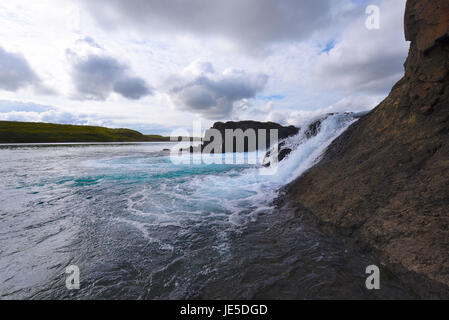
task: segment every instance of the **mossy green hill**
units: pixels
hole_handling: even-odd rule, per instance
[[[0,121],[0,143],[55,143],[78,142],[127,142],[170,141],[170,137],[164,137],[156,135],[143,135],[142,133],[128,129],[114,129],[92,126],[67,125],[44,123],[18,122]]]

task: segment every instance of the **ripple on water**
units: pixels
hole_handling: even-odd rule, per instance
[[[0,173],[4,177],[0,182],[0,243],[0,286],[1,298],[112,298],[130,299],[237,298],[291,298],[338,297],[344,293],[350,297],[367,297],[360,288],[364,275],[363,266],[371,261],[369,257],[348,257],[339,241],[319,233],[313,226],[303,222],[295,212],[280,212],[272,208],[271,203],[283,181],[261,175],[260,169],[250,166],[211,165],[176,166],[158,152],[169,145],[145,145],[12,148],[0,150]],[[81,290],[74,292],[65,290],[64,268],[72,264],[78,265],[81,272]],[[396,290],[386,291],[385,295],[406,295],[401,285]]]

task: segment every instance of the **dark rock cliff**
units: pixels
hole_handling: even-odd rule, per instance
[[[449,0],[408,0],[405,19],[406,40],[411,41],[409,56],[405,64],[405,75],[393,88],[389,96],[375,109],[352,126],[330,146],[321,162],[288,187],[287,196],[297,208],[310,212],[326,225],[344,232],[354,244],[375,250],[386,265],[416,291],[423,298],[449,298]]]
[[[266,141],[261,143],[265,147],[262,149],[269,149],[271,144],[270,137],[270,130],[278,130],[278,139],[282,140],[288,137],[298,134],[300,129],[293,126],[285,127],[275,123],[269,122],[243,121],[238,122],[225,122],[227,123],[219,122],[215,123],[212,128],[208,130],[204,139],[204,143],[200,147],[202,152],[205,147],[214,142],[213,137],[208,138],[211,129],[216,130],[221,133],[222,143],[221,151],[226,152],[226,130],[231,130],[234,132],[239,129],[245,132],[250,129],[255,130],[256,136],[256,140],[255,145],[249,145],[247,139],[245,139],[243,150],[237,150],[237,143],[233,141],[233,152],[251,152],[257,150],[259,146],[259,130],[266,130]],[[198,151],[193,149],[192,147],[191,152]]]

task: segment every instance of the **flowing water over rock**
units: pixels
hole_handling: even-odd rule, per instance
[[[376,298],[406,298],[414,296],[391,276],[383,272],[382,291],[374,292],[365,289],[365,267],[377,262],[371,257],[355,256],[348,253],[342,240],[323,234],[298,212],[277,209],[272,205],[280,187],[296,178],[313,165],[331,141],[354,121],[349,115],[335,115],[324,121],[317,136],[307,139],[300,134],[288,144],[296,149],[275,169],[252,165],[206,164],[173,164],[169,156],[160,150],[174,146],[167,143],[89,145],[5,146],[0,148],[0,231],[0,298],[69,299],[239,299]],[[65,267],[76,264],[80,269],[81,290],[68,291],[65,286]]]

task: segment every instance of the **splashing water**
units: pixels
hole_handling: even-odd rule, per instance
[[[321,156],[331,143],[334,140],[344,132],[355,120],[350,114],[338,114],[327,117],[323,120],[320,126],[319,131],[314,137],[308,137],[304,129],[297,136],[286,138],[284,147],[292,150],[291,154],[274,168],[267,169],[272,172],[272,181],[276,181],[279,185],[291,182],[300,176],[319,161]],[[308,127],[307,123],[304,127]]]
[[[325,150],[354,120],[350,115],[333,115],[324,120],[317,135],[308,139],[303,132],[286,140],[286,144],[293,152],[275,168],[263,168],[255,165],[203,164],[173,164],[169,156],[160,150],[174,146],[168,143],[22,146],[0,148],[1,200],[0,215],[0,298],[55,298],[168,299],[199,298],[222,299],[335,297],[342,293],[347,297],[367,297],[360,287],[363,281],[365,265],[372,264],[367,257],[347,257],[338,239],[331,239],[305,223],[292,212],[275,215],[272,203],[277,196],[279,188],[298,177],[317,162]],[[64,269],[70,265],[80,266],[81,290],[69,292],[65,287]],[[393,281],[387,296],[407,296],[403,289]]]

